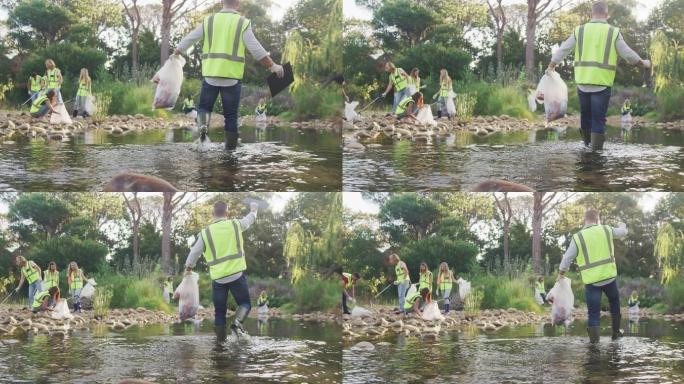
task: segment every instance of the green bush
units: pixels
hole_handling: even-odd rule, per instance
[[[171,306],[163,301],[162,292],[158,278],[152,276],[141,279],[131,276],[125,276],[118,273],[104,273],[93,276],[100,287],[106,287],[111,291],[112,295],[110,304],[111,308],[134,308],[143,307],[152,310],[161,310],[167,312],[172,312]]]
[[[535,118],[534,114],[528,110],[526,96],[525,92],[518,86],[511,85],[503,87],[497,84],[493,84],[481,82],[477,82],[462,86],[458,86],[456,92],[461,93],[465,92],[476,95],[477,99],[474,109],[474,114],[482,116],[499,116],[505,114],[513,117],[531,120]]]
[[[486,309],[500,309],[515,308],[524,311],[542,312],[542,308],[534,301],[534,292],[530,280],[527,276],[521,276],[513,278],[509,278],[487,274],[483,274],[475,277],[471,283],[473,287],[477,286],[483,293],[481,308]]]
[[[111,96],[111,99],[107,113],[110,115],[129,115],[142,114],[148,116],[152,116],[156,113],[152,108],[155,90],[152,85],[135,85],[116,81],[106,84],[102,84],[101,87],[106,90],[105,93]]]
[[[305,83],[299,86],[292,94],[294,103],[293,110],[296,119],[301,120],[324,118],[330,118],[339,116],[343,105],[341,94],[335,89],[331,87],[322,87],[312,84]]]
[[[658,101],[657,106],[658,112],[662,121],[672,121],[684,118],[684,110],[682,107],[682,100],[684,100],[684,87],[675,85],[664,88],[660,91],[657,96]]]
[[[684,275],[677,279],[673,279],[671,283],[665,287],[664,292],[664,301],[668,308],[668,311],[672,313],[678,313],[684,311]]]
[[[329,280],[324,280],[314,276],[306,276],[297,281],[294,285],[293,296],[293,302],[298,312],[325,311],[331,310],[338,306],[341,299],[341,295],[339,286],[336,282]]]

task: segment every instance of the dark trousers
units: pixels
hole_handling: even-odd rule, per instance
[[[241,92],[241,81],[235,85],[230,87],[217,87],[209,84],[203,80],[201,89],[199,107],[199,112],[205,112],[209,113],[212,111],[217,98],[220,92],[223,107],[224,123],[224,128],[226,132],[238,133],[238,116]]]
[[[609,301],[611,317],[615,318],[620,315],[619,290],[618,292],[617,280],[603,286],[585,285],[585,295],[588,313],[588,326],[600,326],[600,319],[601,301],[602,293],[605,293]]]
[[[580,104],[581,114],[581,129],[588,132],[604,134],[605,130],[606,118],[609,102],[611,95],[611,88],[609,87],[600,92],[595,92],[591,93],[583,92],[578,88],[577,90]]]
[[[226,320],[228,293],[230,291],[234,298],[238,306],[251,310],[251,301],[246,277],[244,273],[239,279],[226,284],[222,284],[212,281],[212,299],[215,309],[215,326],[226,326]]]
[[[343,313],[347,314],[350,313],[349,309],[347,305],[347,296],[343,291],[342,296],[342,303]]]

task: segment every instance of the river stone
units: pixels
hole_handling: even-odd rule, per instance
[[[8,129],[12,130],[16,128],[16,126],[14,122],[10,120],[7,123],[7,129]]]
[[[375,347],[372,343],[366,341],[362,341],[353,346],[352,349],[364,351],[372,351],[376,348]]]

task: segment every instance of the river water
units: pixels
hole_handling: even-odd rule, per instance
[[[235,382],[264,383],[268,382],[313,383],[340,383],[342,379],[341,365],[342,361],[341,336],[339,327],[319,323],[276,319],[260,322],[255,319],[247,319],[246,329],[252,336],[251,342],[243,345],[229,340],[219,344],[213,330],[213,323],[206,321],[199,325],[189,323],[140,327],[133,327],[121,332],[113,332],[103,327],[95,328],[90,332],[76,332],[67,337],[34,336],[30,335],[14,340],[0,342],[0,382],[35,383],[115,383],[125,379],[145,379],[158,383],[222,383]]]
[[[433,342],[393,335],[372,343],[383,341],[390,343],[369,352],[352,350],[351,345],[345,345],[343,364],[345,372],[344,383],[482,383],[684,383],[684,323],[673,323],[660,320],[642,320],[637,323],[623,322],[625,337],[617,341],[611,341],[609,319],[602,320],[603,333],[598,347],[590,347],[584,321],[574,321],[567,330],[547,324],[503,328],[496,333],[484,333],[476,329],[465,329],[460,332],[444,332]]]
[[[95,130],[82,134],[67,142],[47,142],[43,139],[0,143],[0,189],[27,191],[70,191],[99,190],[114,176],[123,171],[135,172],[162,178],[181,190],[205,191],[332,191],[341,189],[342,150],[339,133],[302,131],[292,128],[270,126],[266,127],[243,126],[240,130],[243,145],[230,155],[223,150],[223,128],[215,128],[210,131],[211,144],[206,152],[198,152],[193,142],[193,133],[188,129],[149,130],[115,137],[102,130]]]
[[[361,151],[345,150],[344,174],[344,188],[348,191],[394,191],[427,190],[438,191],[469,190],[476,184],[488,179],[503,179],[526,185],[540,191],[562,190],[583,191],[684,191],[684,133],[653,128],[635,127],[628,131],[608,126],[605,150],[599,154],[586,151],[580,141],[580,131],[573,127],[563,131],[545,130],[498,133],[485,137],[479,137],[469,132],[461,132],[426,144],[403,141],[376,143]]]

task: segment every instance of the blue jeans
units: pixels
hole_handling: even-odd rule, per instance
[[[220,92],[223,107],[224,123],[225,132],[238,133],[238,118],[241,90],[241,81],[235,85],[230,87],[222,87],[212,86],[203,80],[201,89],[199,107],[198,112],[202,112],[211,113],[217,98]]]
[[[605,130],[606,118],[609,102],[611,95],[611,88],[607,87],[606,89],[600,92],[595,92],[591,93],[583,92],[578,88],[577,90],[579,98],[581,113],[581,129],[584,131],[590,131],[593,133],[605,134]]]
[[[406,293],[409,288],[410,284],[410,280],[406,280],[404,281],[398,285],[398,289],[399,307],[400,311],[404,311],[404,305],[405,301]]]
[[[215,326],[221,327],[226,325],[226,319],[228,292],[230,291],[238,306],[246,308],[249,312],[251,308],[251,301],[245,274],[244,274],[238,279],[230,283],[222,284],[212,281],[212,299],[215,309]]]
[[[34,113],[30,113],[33,118],[38,118],[42,117],[46,115],[48,111],[48,107],[47,103],[50,101],[47,101],[46,103],[42,105],[38,112]]]
[[[28,307],[31,308],[34,300],[35,295],[41,291],[42,287],[42,280],[38,280],[28,285]]]
[[[392,114],[395,114],[398,104],[405,98],[409,96],[411,96],[410,91],[408,87],[407,87],[402,90],[397,92],[396,90],[394,93],[394,97],[393,101]]]
[[[346,313],[350,313],[349,309],[347,305],[347,296],[343,291],[342,296],[342,303],[343,313],[348,314]]]
[[[611,317],[615,318],[620,315],[620,309],[619,292],[616,280],[605,286],[585,285],[585,295],[588,313],[588,326],[591,327],[600,325],[600,319],[601,301],[602,293],[605,293],[609,301]]]

